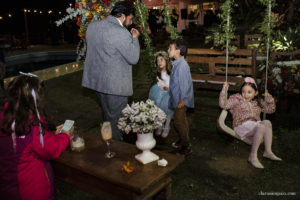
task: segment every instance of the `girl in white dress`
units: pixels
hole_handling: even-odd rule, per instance
[[[169,85],[171,69],[172,66],[167,53],[163,51],[160,51],[155,54],[157,71],[157,80],[158,80],[157,84],[153,85],[151,89],[150,90],[149,99],[153,100],[157,106],[163,110],[166,114],[167,115],[167,119],[164,125],[156,130],[156,135],[160,135],[164,138],[168,136],[170,129],[170,123],[173,115],[173,111],[168,107],[169,97]]]

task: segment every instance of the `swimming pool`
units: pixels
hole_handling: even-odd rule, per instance
[[[6,60],[6,75],[5,77],[7,78],[18,75],[19,71],[26,72],[32,72],[57,66],[68,63],[75,62],[77,57],[77,55],[75,51],[49,51],[45,52],[37,52],[18,55],[5,58]]]
[[[32,53],[15,56],[7,57],[6,60],[6,77],[4,80],[4,84],[7,85],[11,81],[17,76],[19,75],[19,71],[25,72],[29,72],[33,73],[38,76],[40,80],[47,80],[77,71],[83,70],[84,61],[76,62],[77,55],[75,51],[53,51],[51,52],[42,52]]]

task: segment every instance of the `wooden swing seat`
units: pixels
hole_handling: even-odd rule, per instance
[[[239,140],[244,142],[249,145],[253,144],[252,143],[248,138],[246,138],[243,140],[240,139],[233,129],[232,129],[225,124],[225,120],[227,116],[228,112],[227,110],[223,109],[217,121],[218,128],[223,132]]]

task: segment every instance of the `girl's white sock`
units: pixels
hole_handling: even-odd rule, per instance
[[[170,123],[172,118],[173,117],[168,115],[164,126],[162,135],[160,135],[164,138],[166,138],[168,136],[170,129]]]
[[[157,129],[155,133],[157,136],[161,135],[163,129],[162,126],[158,128]]]

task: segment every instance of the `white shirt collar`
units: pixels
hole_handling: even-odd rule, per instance
[[[123,26],[123,25],[119,19],[117,18],[116,18],[121,26]]]

